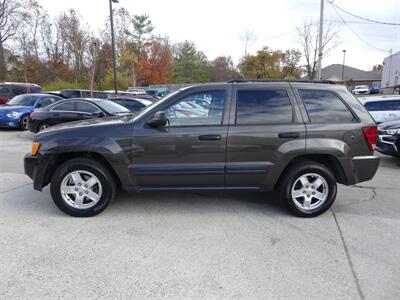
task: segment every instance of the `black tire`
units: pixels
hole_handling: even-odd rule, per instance
[[[48,128],[49,126],[50,125],[46,122],[42,122],[44,123],[40,123],[37,130],[39,131],[37,132],[40,132],[44,130],[46,128],[42,128],[44,127]]]
[[[115,195],[116,188],[113,176],[109,170],[101,163],[92,159],[78,158],[76,159],[72,159],[66,162],[57,168],[52,177],[50,190],[52,198],[57,207],[65,213],[75,217],[89,217],[94,216],[102,212],[108,205],[111,202]],[[86,171],[91,173],[97,177],[101,184],[102,193],[98,201],[94,206],[87,208],[76,208],[67,203],[67,201],[63,199],[60,188],[65,176],[66,178],[72,171]],[[86,197],[85,200],[89,200]]]
[[[25,131],[29,129],[28,124],[29,120],[29,116],[25,116],[21,118],[20,123],[20,130],[21,130]]]
[[[294,165],[284,173],[279,188],[279,194],[280,200],[284,202],[291,213],[297,216],[306,218],[313,217],[320,215],[330,208],[335,200],[337,192],[337,186],[336,179],[331,170],[324,165],[313,161],[303,161],[305,162],[298,163]],[[322,177],[326,181],[319,187],[323,189],[327,185],[326,195],[327,195],[324,201],[318,206],[313,209],[309,208],[307,209],[299,207],[302,198],[292,198],[292,191],[294,184],[299,185],[298,179],[307,174],[316,174]],[[303,198],[305,202],[306,197],[310,197],[310,193],[303,191],[305,194]],[[319,200],[312,197],[315,197],[311,195],[311,199],[316,202]],[[312,175],[306,178],[313,179]]]

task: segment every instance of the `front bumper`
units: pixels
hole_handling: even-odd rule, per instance
[[[16,128],[20,127],[20,118],[14,119],[13,119],[6,117],[2,117],[4,118],[0,118],[0,127],[5,128]]]
[[[24,166],[25,174],[29,176],[33,181],[33,186],[35,190],[41,191],[44,186],[48,184],[48,180],[47,175],[48,168],[51,163],[51,160],[43,156],[34,156],[30,154],[26,154],[24,160]]]

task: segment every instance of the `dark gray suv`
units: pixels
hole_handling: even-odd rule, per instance
[[[329,209],[336,197],[337,183],[348,185],[372,179],[379,165],[379,158],[373,156],[377,132],[375,123],[367,111],[343,86],[322,82],[274,82],[234,81],[229,83],[207,84],[186,88],[171,94],[138,113],[71,123],[50,128],[35,136],[32,152],[25,157],[25,172],[34,180],[34,189],[39,190],[51,182],[51,195],[56,205],[65,213],[75,216],[93,216],[104,210],[114,196],[117,186],[131,192],[169,190],[231,190],[268,191],[277,189],[282,200],[295,215],[305,217],[317,216]]]

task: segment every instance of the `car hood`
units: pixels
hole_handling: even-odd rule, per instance
[[[1,105],[0,108],[0,112],[14,112],[12,111],[21,112],[28,112],[33,110],[33,107],[27,106],[15,106],[5,105]]]
[[[53,126],[50,127],[43,131],[43,134],[57,131],[57,132],[61,131],[72,130],[77,128],[94,127],[100,127],[112,125],[116,125],[120,124],[125,123],[131,119],[130,115],[122,116],[114,116],[97,118],[86,120],[71,122],[66,123]]]
[[[379,124],[378,127],[379,131],[380,130],[397,129],[400,128],[400,119],[396,119],[398,120],[395,120]]]

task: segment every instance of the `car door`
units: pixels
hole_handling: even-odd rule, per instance
[[[77,101],[62,101],[61,103],[53,107],[49,112],[49,119],[48,121],[50,125],[54,125],[73,121],[81,120],[81,118],[79,114],[78,116],[77,109]]]
[[[211,89],[199,87],[191,88],[167,99],[147,114],[136,123],[133,144],[132,159],[133,163],[130,168],[138,186],[150,188],[171,186],[178,188],[213,186],[221,189],[224,185],[224,172],[226,153],[226,141],[228,126],[228,116],[225,112],[230,102],[230,85],[216,85]],[[185,107],[187,102],[199,97],[210,100],[210,107],[203,115],[192,109],[185,109],[184,114],[181,106]],[[153,116],[155,112],[164,110],[169,121],[166,126],[158,128],[152,128],[147,123]]]
[[[293,93],[288,83],[275,83],[243,84],[237,83],[233,89],[233,109],[230,116],[227,144],[226,175],[226,183],[228,187],[237,187],[253,189],[269,189],[270,179],[280,175],[273,172],[281,165],[285,163],[284,159],[288,159],[293,148],[305,151],[305,125],[301,117],[300,112],[295,104]]]

